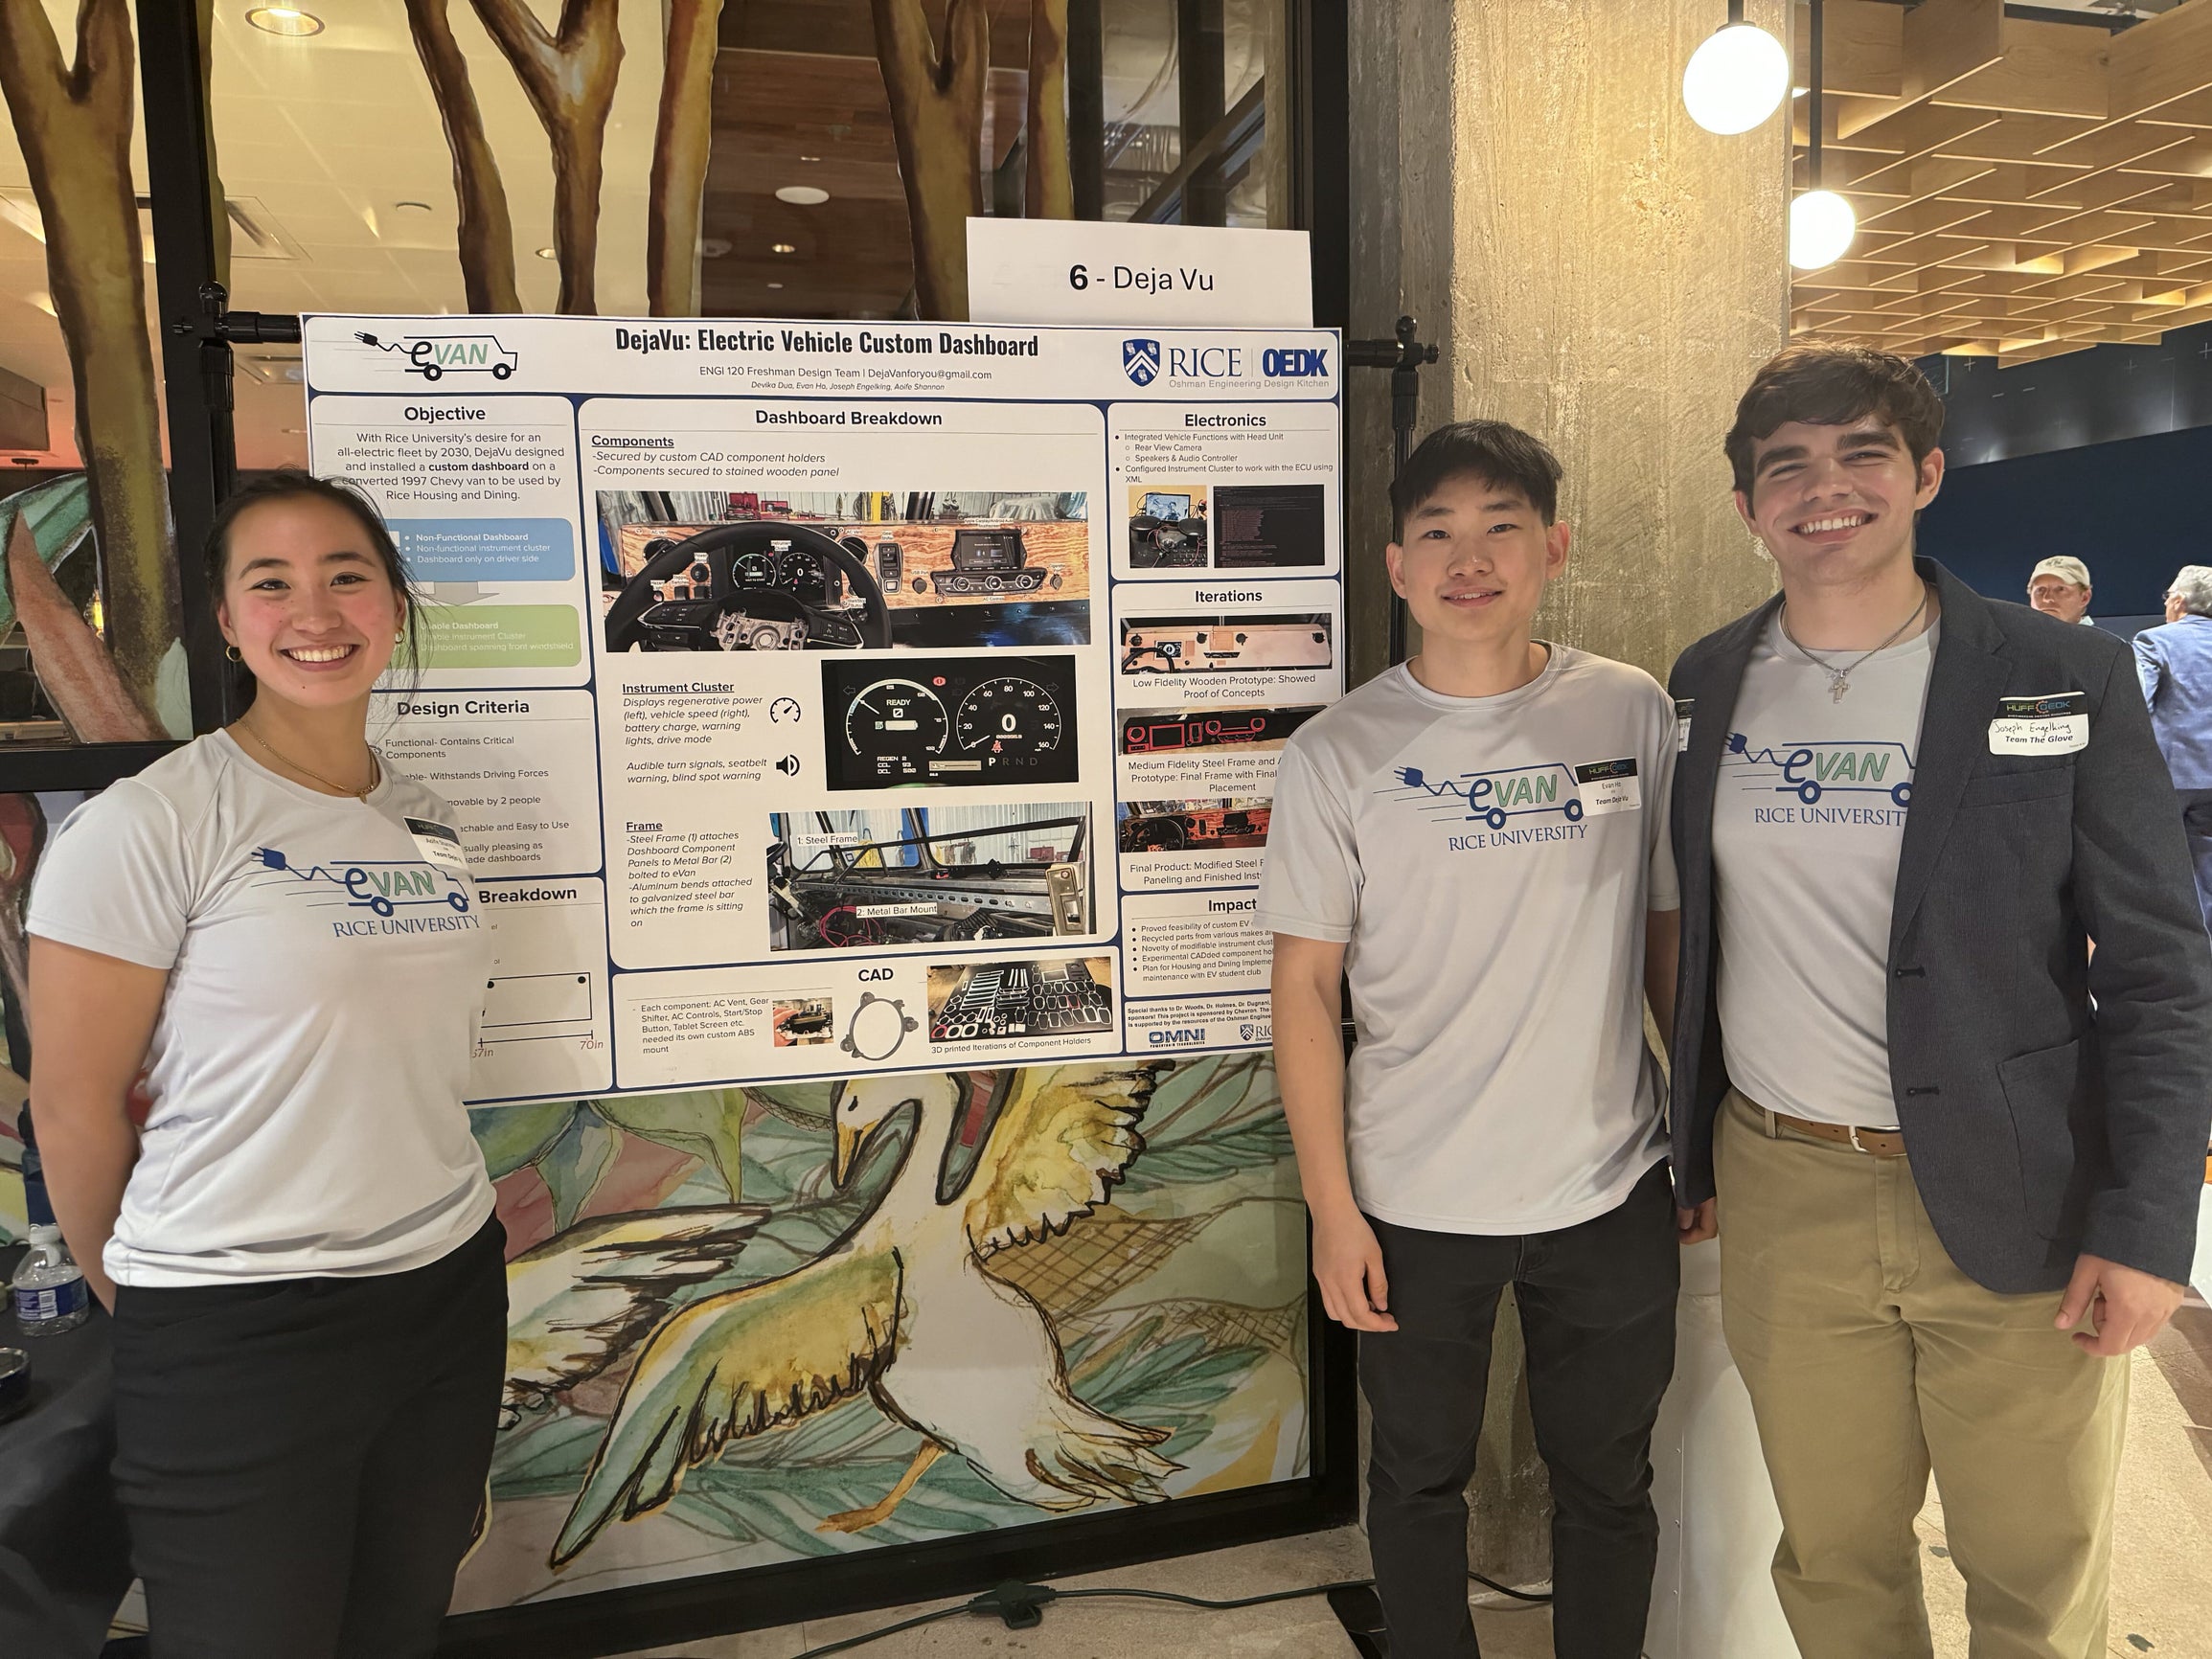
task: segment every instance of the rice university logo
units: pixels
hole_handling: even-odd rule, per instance
[[[1157,339],[1126,339],[1123,343],[1123,366],[1126,374],[1132,383],[1141,388],[1150,385],[1160,374],[1162,363],[1162,349]]]

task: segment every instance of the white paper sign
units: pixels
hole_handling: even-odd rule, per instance
[[[1579,799],[1584,816],[1596,816],[1639,809],[1642,805],[1637,762],[1632,757],[1580,764],[1574,768]]]
[[[1989,725],[1989,751],[1994,754],[2064,754],[2079,752],[2087,746],[2089,732],[2086,693],[2076,692],[2031,697],[2008,697],[2000,699],[1998,716]]]
[[[967,220],[970,319],[976,323],[1153,324],[1166,326],[1309,327],[1312,318],[1310,240],[1306,232],[1089,221],[972,217]]]

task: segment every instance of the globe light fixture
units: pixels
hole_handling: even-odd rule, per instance
[[[1822,189],[1800,193],[1791,203],[1790,215],[1789,263],[1802,271],[1815,270],[1835,262],[1850,250],[1857,232],[1856,213],[1847,199],[1835,192]]]
[[[1744,21],[1742,0],[1732,0],[1727,23],[1699,46],[1685,68],[1681,93],[1687,112],[1699,126],[1717,135],[1735,135],[1764,124],[1789,94],[1791,65],[1785,48],[1769,32]]]
[[[1857,233],[1856,212],[1846,198],[1824,187],[1822,144],[1824,116],[1822,80],[1824,36],[1823,0],[1810,0],[1807,180],[1811,188],[1793,199],[1790,206],[1789,261],[1797,270],[1815,270],[1835,262],[1849,251]]]

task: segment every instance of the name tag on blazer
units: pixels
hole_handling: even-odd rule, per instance
[[[2088,739],[2087,693],[2072,692],[2035,696],[1999,698],[1998,714],[1989,725],[1989,751],[1994,754],[2029,755],[2070,754],[2086,748]]]

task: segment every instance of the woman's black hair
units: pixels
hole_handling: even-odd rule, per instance
[[[392,660],[419,673],[422,662],[421,605],[409,572],[376,505],[359,487],[345,479],[324,479],[298,468],[282,468],[262,474],[239,486],[218,507],[205,545],[206,579],[211,604],[220,603],[227,576],[230,533],[237,519],[250,509],[269,503],[303,499],[321,500],[353,515],[403,605],[403,640]],[[225,679],[227,707],[236,714],[251,706],[259,685],[243,662],[225,661]]]

